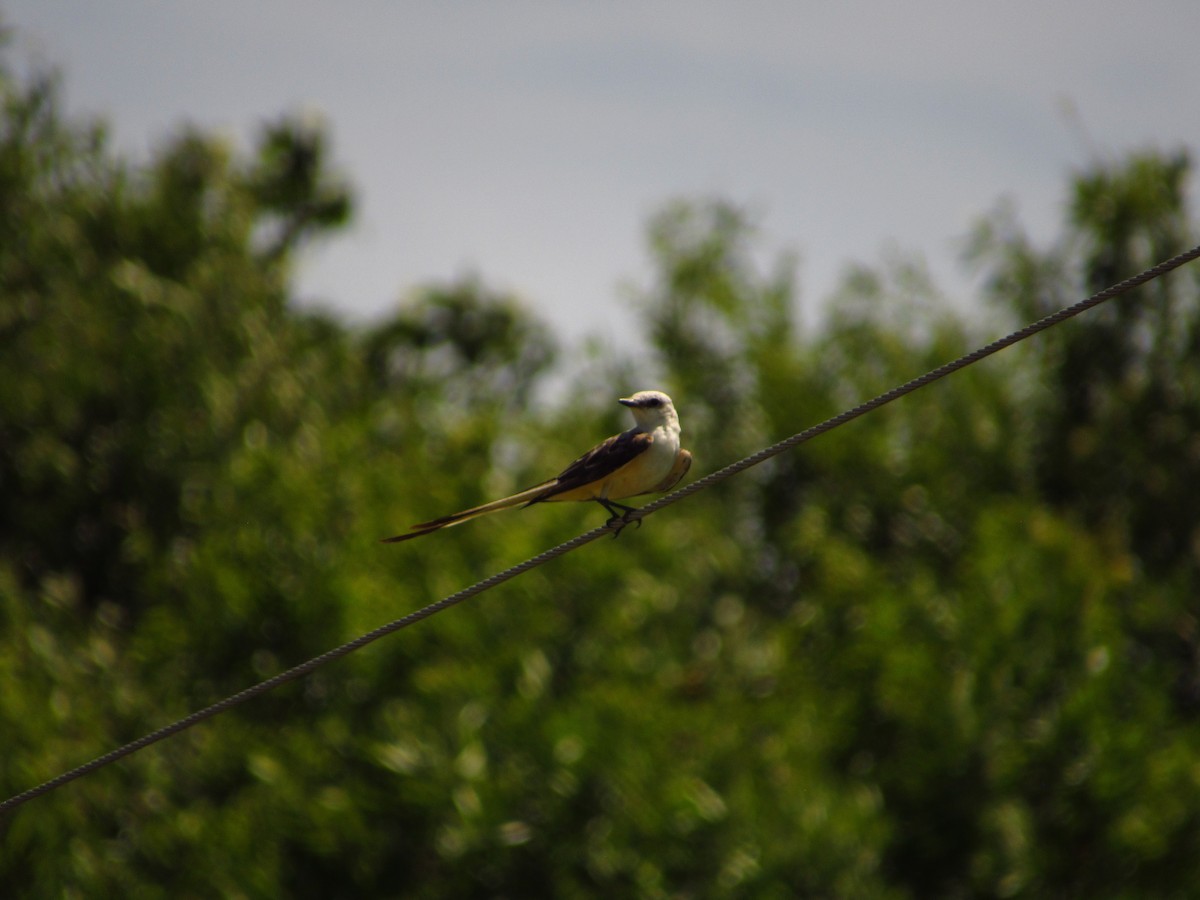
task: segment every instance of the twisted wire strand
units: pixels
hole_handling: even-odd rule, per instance
[[[1,802],[0,813],[7,812],[33,799],[309,673],[390,634],[410,626],[609,534],[724,480],[1003,350],[1200,257],[1200,245],[1138,274],[909,381],[859,405],[722,468],[628,514],[620,521],[610,522],[556,546],[458,592],[426,606],[226,698]]]
[[[640,519],[708,487],[862,416],[992,355],[1161,276],[1195,259],[1200,258],[1200,245],[1041,319],[856,406],[735,462],[633,511],[627,517],[630,521]]]

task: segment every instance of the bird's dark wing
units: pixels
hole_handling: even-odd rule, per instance
[[[530,504],[550,499],[559,494],[582,487],[602,479],[626,465],[649,448],[653,439],[649,433],[633,430],[610,437],[568,465],[542,494],[529,501]]]

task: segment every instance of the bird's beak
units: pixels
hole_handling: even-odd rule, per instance
[[[635,407],[638,405],[636,401],[631,398],[619,398],[618,402],[628,407]]]

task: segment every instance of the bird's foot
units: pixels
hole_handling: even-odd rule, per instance
[[[632,522],[641,528],[641,518],[631,519],[630,514],[635,512],[635,508],[609,501],[601,500],[599,501],[608,511],[611,517],[606,521],[607,526],[614,527],[613,538],[616,539],[624,528]]]

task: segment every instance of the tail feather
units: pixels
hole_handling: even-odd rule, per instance
[[[412,526],[408,532],[381,540],[385,543],[394,543],[411,539],[485,515],[536,501],[557,484],[557,480],[552,480],[530,488],[513,495],[462,511]]]

